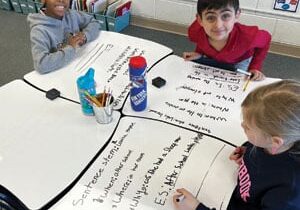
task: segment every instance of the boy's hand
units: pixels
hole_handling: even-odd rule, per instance
[[[74,35],[76,36],[70,36],[68,39],[68,44],[70,45],[74,48],[75,48],[79,47],[82,42],[82,38],[80,36]]]
[[[183,188],[179,189],[177,189],[178,194],[174,195],[173,197],[173,201],[174,205],[177,210],[195,210],[199,204],[200,203],[190,192]],[[185,197],[179,201],[176,200],[182,195]]]
[[[239,165],[240,165],[241,161],[246,150],[246,147],[242,147],[244,146],[240,147],[236,147],[234,151],[233,151],[229,157],[229,159],[234,161]]]
[[[80,32],[75,35],[78,36],[79,36],[81,40],[80,46],[84,45],[87,41],[87,39],[85,33],[81,32]]]
[[[265,78],[265,76],[262,72],[255,69],[251,69],[250,71],[253,75],[251,80],[256,81],[254,80],[258,81],[266,79]]]
[[[193,60],[199,59],[201,56],[202,55],[196,52],[184,52],[183,55],[184,60],[190,61]]]

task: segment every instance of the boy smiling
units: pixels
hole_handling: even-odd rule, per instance
[[[238,0],[198,0],[197,9],[198,14],[195,21],[191,25],[188,32],[189,38],[192,42],[196,43],[196,48],[195,52],[184,52],[183,57],[187,60],[198,60],[201,64],[201,59],[209,59],[213,62],[216,62],[227,65],[231,65],[235,68],[239,68],[253,73],[252,80],[260,80],[264,79],[264,75],[261,71],[262,65],[268,51],[270,45],[271,37],[269,33],[263,30],[259,30],[257,26],[249,26],[243,25],[237,22],[241,13]]]
[[[68,9],[70,4],[69,0],[43,0],[42,4],[44,4],[39,13],[33,14],[29,14],[27,19],[30,24],[31,33],[30,33],[32,52],[34,67],[36,70],[42,74],[51,72],[60,68],[67,64],[74,58],[77,48],[83,45],[87,42],[94,40],[99,35],[99,23],[93,17],[82,12]]]

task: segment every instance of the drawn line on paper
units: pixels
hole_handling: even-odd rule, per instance
[[[93,59],[94,55],[95,57],[96,55],[101,49],[104,45],[105,44],[101,44],[98,48],[95,53],[92,53],[94,54],[90,56],[86,61],[87,62],[84,62],[81,66],[77,71],[77,72],[81,72],[84,67],[88,64],[90,63],[91,59]]]
[[[203,186],[204,182],[206,179],[209,173],[212,166],[221,152],[225,147],[226,145],[224,144],[223,146],[218,152],[213,159],[213,160],[210,165],[203,179],[197,192],[195,196],[196,197],[198,197],[201,190]]]
[[[97,59],[101,56],[104,51],[108,51],[114,46],[111,44],[107,44],[104,50],[99,53],[91,62],[90,65],[94,63],[96,59]]]
[[[189,152],[188,157],[187,155],[187,160],[185,161],[187,161],[192,153],[192,152],[195,148],[197,144],[195,142],[195,144],[191,149]],[[185,166],[185,163],[183,167],[179,172],[178,175],[175,180],[174,185],[175,186],[179,177],[180,177],[181,172]],[[195,140],[197,137],[197,139],[201,140],[202,138],[202,134],[198,132],[196,137],[195,136]]]
[[[238,84],[240,84],[244,77],[238,73],[237,72],[229,71],[212,67],[208,66],[197,65],[193,65],[194,74],[190,74],[193,76],[196,76],[203,79],[208,79],[212,81],[229,83]]]
[[[226,195],[225,194],[220,205],[220,209],[222,209]]]
[[[97,52],[89,59],[85,65],[88,63],[90,65],[92,65],[95,61],[97,59],[102,55],[104,51],[108,51],[114,46],[111,44],[107,44],[104,50],[100,51],[101,48],[102,48],[103,44],[101,47],[100,49],[99,47],[99,51],[98,49]],[[84,66],[80,69],[81,72],[81,70]]]
[[[210,134],[206,132],[202,132],[196,129],[190,128],[189,127],[180,125],[173,122],[171,122],[164,120],[156,118],[146,117],[136,115],[132,115],[128,114],[127,117],[133,117],[143,119],[151,120],[165,123],[180,128],[194,132],[197,132],[203,135],[213,138],[217,140],[225,143],[230,146],[235,147],[237,147],[237,145],[232,143],[231,142],[219,137],[212,134]],[[126,96],[129,97],[129,95]]]
[[[88,53],[83,55],[79,61],[77,63],[74,68],[77,69],[77,68],[80,64],[81,63],[89,56],[90,56],[90,53],[91,55],[96,48],[97,50],[97,48],[99,44],[98,42],[93,48],[93,49],[88,52]]]

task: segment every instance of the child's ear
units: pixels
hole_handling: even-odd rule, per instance
[[[238,9],[235,15],[236,22],[240,17],[241,13],[241,9]]]
[[[201,17],[197,12],[196,17],[197,21],[201,26],[202,24],[202,18]]]
[[[272,154],[276,154],[280,147],[284,144],[284,140],[280,137],[276,136],[272,136],[271,138],[272,142]]]

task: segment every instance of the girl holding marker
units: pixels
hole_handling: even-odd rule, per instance
[[[242,103],[243,122],[241,124],[248,139],[244,145],[236,148],[230,156],[230,159],[236,162],[239,166],[237,185],[231,197],[227,210],[300,210],[300,82],[292,80],[283,80],[281,81],[260,87],[251,92]],[[205,206],[204,201],[198,201],[187,189],[176,189],[180,195],[174,195],[173,199],[176,210],[209,210],[216,209]],[[184,199],[179,197],[183,195]]]

